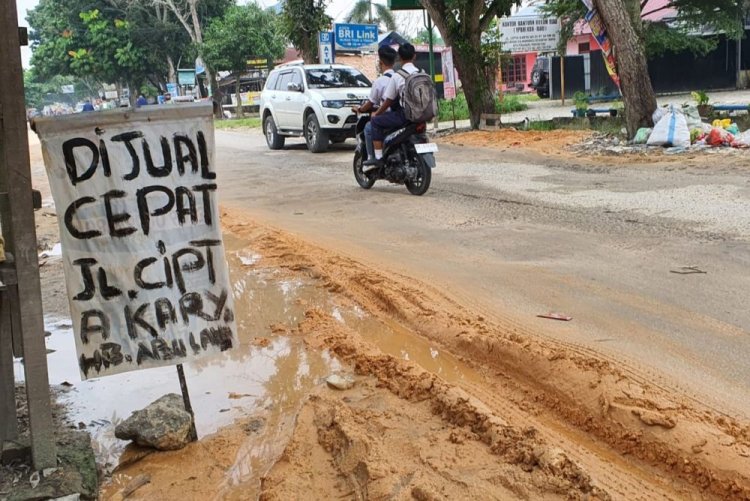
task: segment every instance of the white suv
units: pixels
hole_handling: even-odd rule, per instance
[[[342,142],[354,136],[357,117],[351,110],[351,106],[360,105],[369,95],[371,84],[367,77],[356,69],[345,65],[307,65],[295,63],[277,67],[270,73],[260,97],[260,110],[263,128],[269,148],[274,150],[283,148],[286,137],[295,137],[304,136],[309,150],[314,153],[326,151],[330,142]]]

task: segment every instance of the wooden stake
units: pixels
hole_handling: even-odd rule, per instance
[[[197,430],[195,424],[195,418],[191,403],[186,380],[182,363],[177,365],[178,377],[180,384],[184,405],[186,410],[191,416],[192,423],[191,424],[190,437],[193,442],[198,441]]]
[[[14,254],[18,290],[23,350],[33,465],[36,470],[57,467],[56,448],[51,411],[43,317],[37,250],[37,243],[33,207],[24,93],[16,1],[8,0],[2,2],[0,10],[0,111],[0,191],[8,194],[0,216],[0,222],[7,250]]]
[[[15,381],[14,377],[10,318],[10,310],[5,291],[6,286],[4,284],[0,289],[0,448],[4,441],[16,439],[18,435],[16,407],[15,402]]]

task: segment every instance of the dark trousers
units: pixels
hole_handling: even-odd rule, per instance
[[[397,111],[390,111],[378,116],[376,116],[371,119],[372,127],[372,137],[374,141],[383,141],[388,133],[394,130],[402,127],[408,123],[408,121],[405,117],[402,109]]]

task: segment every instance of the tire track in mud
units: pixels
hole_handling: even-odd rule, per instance
[[[724,499],[750,499],[750,459],[741,452],[750,450],[750,427],[686,395],[653,374],[623,364],[583,346],[543,339],[515,321],[494,316],[490,321],[485,315],[466,308],[434,287],[402,275],[370,269],[356,261],[306,243],[281,232],[248,221],[240,212],[225,211],[223,218],[225,228],[250,241],[253,249],[277,266],[319,281],[329,292],[347,298],[377,318],[394,319],[405,328],[437,344],[480,372],[493,374],[486,385],[468,384],[462,389],[485,404],[493,414],[519,422],[534,420],[547,441],[559,443],[577,461],[595,475],[596,482],[619,499],[709,497]],[[494,383],[511,403],[504,402],[490,390]]]

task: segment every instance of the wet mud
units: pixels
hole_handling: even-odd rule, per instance
[[[308,497],[354,499],[441,499],[467,497],[478,499],[750,499],[750,427],[745,422],[694,401],[670,386],[583,348],[542,339],[525,328],[465,307],[441,290],[398,274],[370,269],[350,257],[339,255],[249,220],[244,213],[227,210],[223,215],[241,347],[227,356],[186,366],[201,441],[179,451],[152,454],[112,439],[113,424],[133,410],[178,387],[173,369],[168,368],[79,382],[69,327],[50,317],[51,383],[70,382],[62,399],[69,404],[75,419],[94,433],[99,464],[108,475],[102,499],[121,499],[123,487],[140,474],[151,479],[127,499],[302,499]],[[356,379],[354,387],[343,392],[326,386],[326,376],[336,373]],[[68,366],[53,362],[57,354]]]

